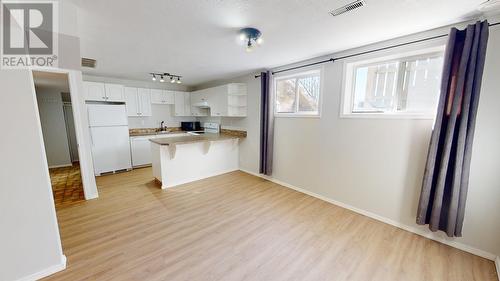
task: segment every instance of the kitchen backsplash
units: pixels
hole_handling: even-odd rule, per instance
[[[160,128],[160,122],[163,121],[168,128],[173,127],[180,127],[180,122],[185,121],[196,121],[196,117],[177,117],[172,115],[173,105],[162,105],[152,104],[152,116],[148,117],[128,117],[129,125],[129,129],[140,128]]]

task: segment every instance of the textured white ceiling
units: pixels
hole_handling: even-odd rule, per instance
[[[149,78],[147,73],[152,71],[167,72],[182,75],[187,85],[193,85],[212,80],[231,77],[264,68],[274,67],[342,50],[446,25],[470,18],[483,0],[366,0],[368,6],[337,17],[332,17],[328,12],[351,1],[349,0],[155,0],[142,1],[118,0],[82,0],[77,2],[80,8],[78,17],[82,56],[97,59],[98,65],[95,70],[83,70],[88,74],[143,80]],[[241,27],[256,27],[263,32],[264,44],[252,53],[246,53],[237,38],[237,32]]]

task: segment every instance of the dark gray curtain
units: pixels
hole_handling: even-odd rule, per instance
[[[464,30],[451,29],[445,54],[440,99],[437,114],[431,139],[417,214],[417,223],[423,225],[427,223],[432,231],[443,230],[451,237],[461,237],[467,193],[472,146],[482,78],[488,38],[488,21],[483,21],[469,26]]]
[[[260,162],[259,173],[266,175],[272,175],[273,150],[274,128],[274,118],[272,102],[272,98],[270,88],[271,73],[268,71],[266,72],[262,72],[260,76],[261,82],[261,121],[260,158]]]

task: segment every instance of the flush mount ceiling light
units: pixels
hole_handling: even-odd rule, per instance
[[[249,27],[248,28],[244,28],[240,30],[239,35],[240,40],[246,43],[246,51],[250,53],[253,49],[255,45],[261,45],[263,41],[262,37],[262,34],[258,29]]]
[[[180,84],[182,83],[181,78],[183,76],[167,73],[149,73],[152,77],[152,81],[157,81],[157,77],[160,77],[159,82],[163,83],[164,81],[165,83],[165,78],[169,78],[171,83],[175,83]]]

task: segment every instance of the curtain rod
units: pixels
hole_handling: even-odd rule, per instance
[[[272,72],[272,75],[283,72],[285,72],[302,68],[312,66],[329,62],[334,62],[334,61],[348,58],[362,55],[371,53],[385,50],[399,47],[413,44],[423,42],[440,38],[447,37],[449,34],[442,34],[444,35],[439,35],[412,41],[384,47],[376,49],[366,51],[352,54],[339,57],[335,58],[332,58],[316,62],[298,66]],[[500,22],[489,24],[489,27],[500,25]],[[256,75],[255,78],[258,78],[262,75]]]

